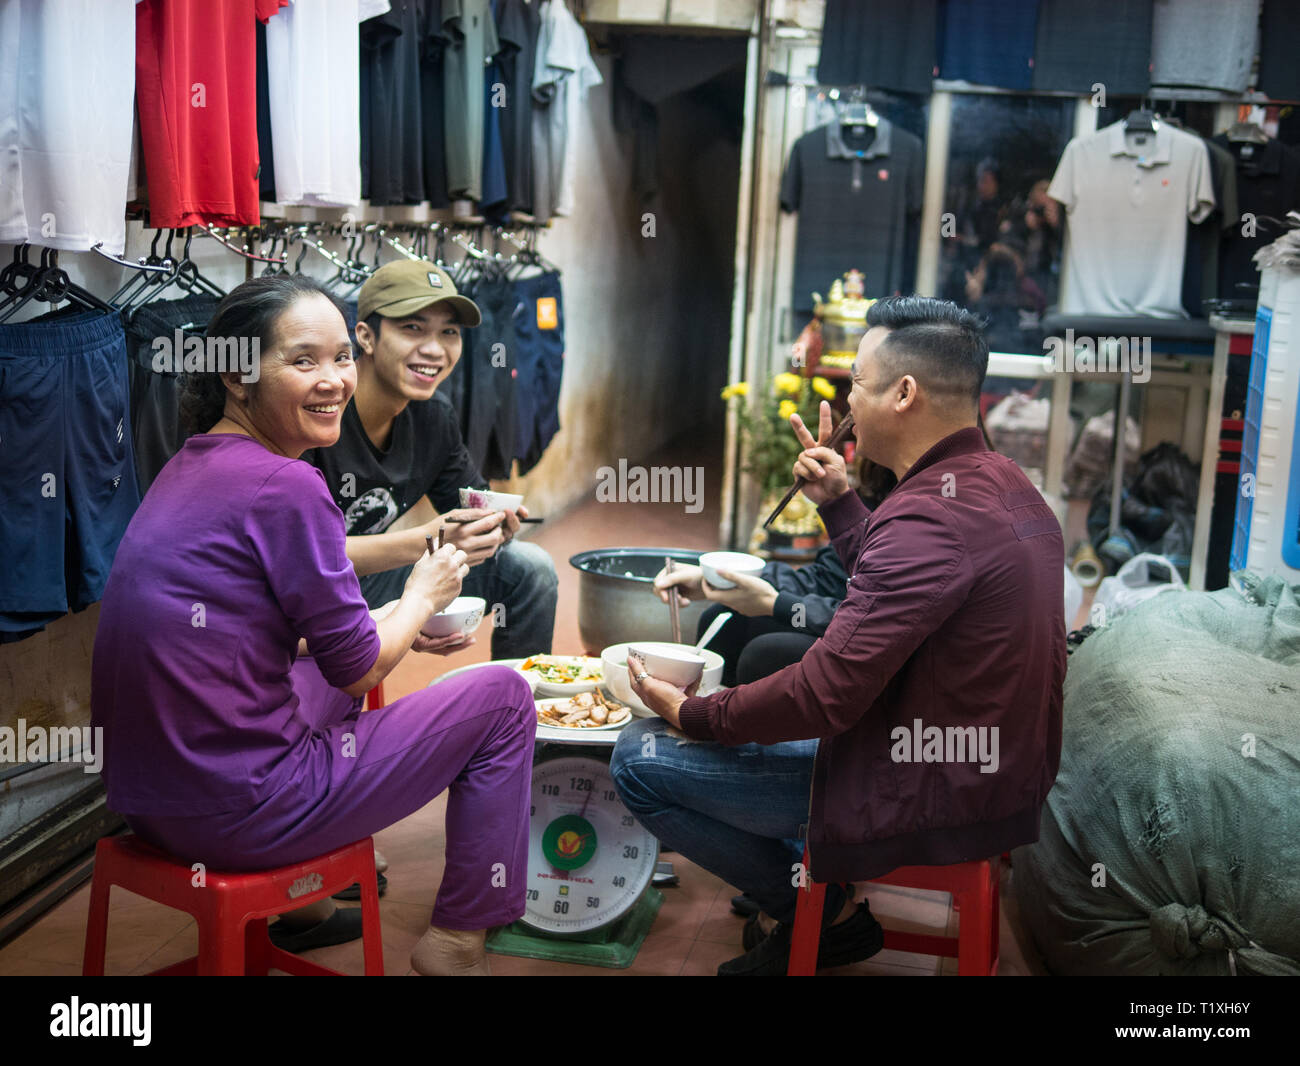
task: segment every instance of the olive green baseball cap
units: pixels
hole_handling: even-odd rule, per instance
[[[453,308],[460,322],[467,326],[479,326],[482,316],[477,305],[465,296],[459,295],[451,278],[444,270],[427,261],[402,260],[386,264],[374,272],[361,288],[358,297],[358,319],[363,320],[375,313],[394,318],[410,316],[434,304],[444,302]]]

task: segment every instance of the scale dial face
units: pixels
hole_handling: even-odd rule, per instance
[[[632,907],[653,876],[659,844],[634,818],[619,799],[606,762],[582,756],[567,756],[540,762],[533,768],[525,923],[537,929],[559,934],[589,931],[613,922]]]

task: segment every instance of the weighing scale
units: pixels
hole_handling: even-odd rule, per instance
[[[528,869],[524,918],[489,935],[486,948],[494,953],[624,969],[632,963],[663,901],[662,894],[651,885],[658,856],[658,841],[637,822],[618,797],[609,770],[610,751],[622,730],[580,730],[539,725],[531,791]],[[447,673],[433,683],[485,665],[518,666],[522,659],[470,665]]]

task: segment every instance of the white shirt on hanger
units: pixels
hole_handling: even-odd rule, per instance
[[[131,162],[136,33],[135,0],[0,0],[0,191],[0,242],[26,242],[63,250],[84,251],[101,242],[108,253],[124,254],[127,185]]]
[[[266,23],[267,67],[277,202],[288,204],[351,206],[360,204],[360,113],[359,22],[391,10],[389,0],[296,0]]]

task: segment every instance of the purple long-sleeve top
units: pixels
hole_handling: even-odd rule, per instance
[[[211,433],[190,438],[152,485],[122,538],[103,598],[92,666],[92,725],[103,727],[104,775],[109,806],[120,813],[183,816],[250,808],[294,782],[328,780],[335,752],[315,738],[294,692],[289,673],[302,636],[326,680],[342,689],[363,678],[379,658],[380,642],[346,553],[344,523],[319,471],[304,462],[275,455],[250,437]]]

